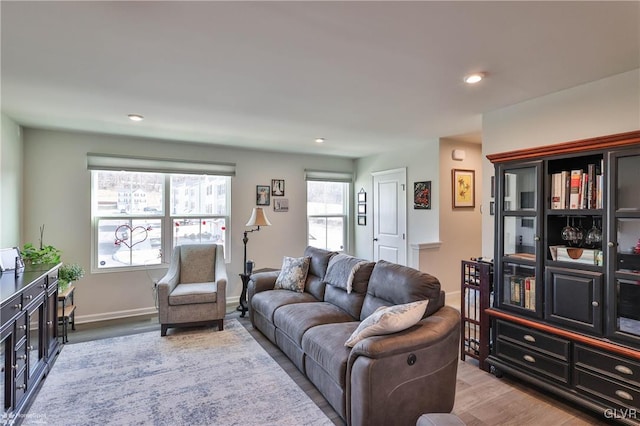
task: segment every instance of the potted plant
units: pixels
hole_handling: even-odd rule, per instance
[[[21,251],[22,260],[27,264],[35,265],[44,264],[57,264],[61,262],[60,254],[61,256],[61,251],[53,246],[43,244],[44,224],[40,228],[40,235],[39,248],[37,248],[31,243],[26,243]]]
[[[84,277],[85,272],[83,268],[78,264],[65,264],[60,267],[58,277],[58,283],[59,291],[63,291],[69,286],[71,282],[76,281]]]

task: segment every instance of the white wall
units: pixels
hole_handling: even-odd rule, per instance
[[[243,247],[242,238],[245,225],[255,204],[256,185],[270,185],[272,179],[285,179],[285,195],[289,200],[289,212],[275,213],[271,206],[265,209],[273,226],[249,234],[248,257],[256,262],[256,268],[280,266],[284,255],[301,255],[306,245],[306,185],[304,179],[304,169],[343,171],[353,172],[354,160],[335,157],[271,153],[175,142],[94,134],[24,129],[24,213],[22,242],[38,242],[39,225],[46,224],[44,241],[63,250],[63,261],[80,263],[89,272],[91,258],[90,175],[86,166],[86,152],[107,153],[123,155],[214,161],[236,163],[236,175],[232,180],[232,217],[230,229],[232,263],[227,267],[229,276],[228,299],[237,298],[241,290],[241,282],[238,275],[242,270]],[[90,273],[78,283],[76,294],[78,322],[154,312],[151,281],[145,271],[131,272]],[[150,270],[151,276],[161,276],[163,271]]]
[[[448,294],[447,303],[456,305],[457,300],[453,300],[453,295],[460,292],[460,262],[481,255],[482,236],[481,232],[481,197],[482,167],[481,144],[463,143],[448,139],[442,139],[440,143],[439,206],[440,245],[436,248],[427,249],[420,252],[420,269],[436,276],[440,280],[441,288]],[[475,208],[452,209],[452,169],[474,170],[476,186],[475,191]],[[454,148],[464,150],[466,155],[464,160],[460,161],[451,159]],[[482,210],[488,211],[488,204]]]
[[[357,175],[354,187],[355,194],[363,187],[367,193],[367,226],[355,226],[355,255],[367,259],[373,259],[373,225],[371,213],[372,209],[372,177],[370,173],[407,167],[407,240],[409,248],[408,253],[408,265],[412,264],[410,245],[438,241],[439,235],[439,205],[433,201],[438,200],[439,192],[438,184],[439,178],[439,140],[428,140],[413,149],[407,149],[366,157],[356,160]],[[432,208],[428,210],[413,210],[413,184],[417,181],[432,181]]]
[[[583,85],[494,111],[483,115],[483,155],[532,147],[619,133],[640,129],[640,69],[635,70]],[[482,222],[483,232],[482,254],[486,257],[493,257],[494,237],[494,217],[484,213]],[[483,168],[485,172],[483,180],[483,204],[488,205],[490,198],[490,178],[493,174],[493,166],[485,157]]]
[[[23,156],[21,127],[3,113],[1,119],[0,160],[0,247],[11,247],[20,245],[20,221],[22,201],[21,196],[23,184]]]

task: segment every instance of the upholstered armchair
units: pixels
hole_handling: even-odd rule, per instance
[[[215,244],[204,244],[200,245],[183,245],[175,247],[169,269],[166,274],[157,284],[157,301],[159,312],[159,321],[161,325],[161,336],[165,336],[168,328],[211,324],[218,322],[218,330],[223,330],[223,322],[226,311],[226,293],[227,275],[224,260],[223,246]]]

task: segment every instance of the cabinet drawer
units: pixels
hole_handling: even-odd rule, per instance
[[[640,391],[636,388],[628,386],[614,380],[592,374],[579,368],[575,369],[575,385],[578,392],[588,395],[605,402],[608,406],[612,403],[618,406],[627,408],[640,409]]]
[[[533,375],[538,376],[542,376],[565,385],[569,385],[570,375],[569,364],[537,352],[526,347],[514,344],[504,341],[499,337],[496,343],[496,355],[506,361],[511,362],[528,371]]]
[[[47,279],[47,283],[49,287],[52,287],[53,285],[57,285],[58,278],[58,274],[59,270],[58,269],[52,270],[54,271],[49,272]]]
[[[8,300],[1,310],[0,315],[2,324],[6,324],[19,313],[22,309],[22,294],[17,294],[17,295]]]
[[[525,345],[530,348],[548,355],[553,356],[568,362],[570,350],[570,342],[566,340],[541,332],[523,327],[503,321],[497,319],[497,335],[504,340],[509,340],[519,344]]]
[[[632,385],[640,387],[640,363],[619,356],[606,353],[577,344],[574,346],[574,358],[576,366],[584,368],[586,370],[595,370],[599,373],[628,383]]]
[[[24,291],[23,296],[23,305],[26,306],[39,298],[43,296],[46,289],[46,281],[45,276],[30,286]]]
[[[22,341],[15,349],[15,356],[14,361],[15,370],[18,374],[23,370],[26,365],[27,356],[26,345],[26,341]]]
[[[26,374],[23,370],[23,372],[17,375],[15,382],[15,406],[19,406],[21,402],[25,395],[26,391]]]
[[[21,341],[25,339],[27,331],[27,317],[26,313],[22,313],[15,321],[15,338],[16,346],[20,344]]]

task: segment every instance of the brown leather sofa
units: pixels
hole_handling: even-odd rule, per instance
[[[460,313],[444,304],[444,296],[437,278],[411,268],[384,261],[367,262],[357,259],[361,265],[353,277],[352,291],[348,292],[342,276],[327,269],[330,261],[337,254],[307,246],[304,255],[312,258],[303,293],[273,288],[279,271],[253,274],[248,286],[249,317],[253,325],[278,346],[318,389],[332,406],[349,425],[414,425],[422,413],[451,412],[454,403],[459,345]],[[399,305],[429,298],[425,314],[417,324],[403,331],[387,335],[366,337],[351,348],[345,346],[345,342],[363,320],[381,306]],[[354,261],[342,255],[341,259]]]

